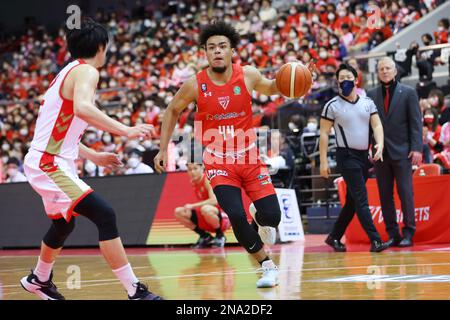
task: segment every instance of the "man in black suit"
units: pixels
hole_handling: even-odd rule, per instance
[[[397,82],[395,78],[397,73],[395,63],[389,56],[380,60],[377,67],[378,75],[381,85],[371,90],[367,94],[376,104],[384,128],[384,162],[376,161],[374,164],[382,210],[387,232],[390,238],[389,242],[391,246],[408,247],[413,245],[412,239],[416,230],[412,177],[412,165],[418,165],[422,158],[422,117],[419,105],[418,96],[414,88]],[[399,197],[401,201],[401,207],[403,214],[404,227],[402,231],[404,238],[400,235],[393,195],[394,181],[396,182]]]

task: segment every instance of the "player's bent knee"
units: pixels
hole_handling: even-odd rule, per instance
[[[265,221],[267,226],[276,227],[278,226],[281,220],[281,213],[279,210],[278,212],[274,212],[266,213],[265,216]]]
[[[96,192],[93,192],[88,195],[75,207],[74,211],[79,214],[84,216],[93,222],[97,227],[99,231],[99,241],[105,241],[114,239],[119,237],[116,221],[116,216],[114,211],[110,205],[99,196]]]
[[[277,227],[281,220],[281,213],[280,209],[276,195],[272,195],[255,201],[254,203],[257,210],[256,215],[256,219],[260,225],[264,226]]]
[[[183,216],[182,212],[175,210],[175,213],[174,214],[175,218],[179,220],[183,218]]]
[[[71,234],[74,229],[75,225],[75,219],[73,218],[67,223],[65,219],[61,218],[53,221],[51,227],[43,238],[43,242],[49,247],[53,249],[58,249],[62,247],[67,237]]]
[[[182,209],[182,210],[175,211],[175,218],[179,220],[183,220],[190,219],[191,217],[191,212],[183,208]]]
[[[183,207],[179,207],[175,208],[175,215],[181,215],[187,210]]]

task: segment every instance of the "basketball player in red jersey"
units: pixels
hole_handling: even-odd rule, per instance
[[[218,22],[205,27],[200,33],[200,44],[206,51],[209,66],[199,73],[186,81],[179,90],[165,112],[162,124],[160,150],[155,159],[155,167],[158,172],[163,172],[167,163],[167,146],[179,116],[190,103],[197,102],[197,110],[195,128],[195,136],[204,146],[203,160],[208,178],[221,208],[227,213],[237,240],[262,266],[263,275],[257,282],[257,287],[275,287],[278,283],[278,268],[268,256],[263,247],[263,243],[274,244],[276,239],[276,228],[280,222],[281,214],[276,194],[266,166],[260,161],[256,145],[256,135],[252,126],[251,94],[254,90],[267,96],[280,94],[274,80],[267,79],[255,68],[251,66],[242,67],[232,63],[232,57],[239,40],[239,35],[233,27],[223,22]],[[255,210],[249,210],[258,226],[258,232],[248,223],[242,201],[241,188],[245,191],[253,202]]]
[[[122,164],[115,154],[107,153],[99,153],[83,145],[80,141],[86,128],[91,125],[101,130],[132,139],[137,138],[144,138],[151,133],[152,127],[148,125],[129,127],[109,117],[94,105],[95,92],[99,79],[99,68],[104,66],[109,39],[108,31],[101,25],[90,19],[84,19],[79,29],[68,30],[66,34],[68,50],[74,60],[60,71],[44,95],[44,101],[40,107],[34,136],[24,162],[25,173],[31,186],[41,196],[46,212],[52,223],[41,244],[41,252],[36,266],[29,275],[19,280],[24,289],[46,300],[65,300],[64,296],[60,294],[52,281],[52,270],[55,260],[61,251],[66,239],[74,229],[77,215],[82,215],[95,224],[98,230],[100,250],[114,273],[126,290],[130,300],[160,300],[160,297],[148,291],[147,287],[137,279],[127,258],[117,227],[115,212],[106,201],[77,176],[75,161],[79,155],[101,166],[117,166]]]
[[[204,248],[211,244],[214,247],[224,247],[226,239],[223,232],[231,226],[227,215],[218,206],[217,200],[212,188],[203,171],[203,168],[200,164],[192,163],[187,164],[187,171],[199,202],[184,205],[175,209],[175,216],[180,223],[197,233],[200,236],[193,248]],[[214,239],[209,232],[216,232]]]

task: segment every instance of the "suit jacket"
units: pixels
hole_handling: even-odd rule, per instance
[[[384,147],[391,159],[395,160],[406,159],[411,151],[415,151],[422,152],[423,148],[422,131],[423,126],[421,113],[418,96],[415,89],[409,86],[397,82],[395,90],[393,94],[387,115],[385,112],[384,103],[381,85],[374,88],[368,91],[367,96],[373,100],[377,108],[384,130]]]

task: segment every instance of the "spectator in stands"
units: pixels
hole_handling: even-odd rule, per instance
[[[402,49],[398,43],[397,45],[397,50],[393,52],[386,53],[391,56],[395,62],[398,70],[397,79],[401,80],[403,77],[411,75],[412,57],[416,55],[418,50],[419,46],[416,41],[410,42],[409,49]]]
[[[349,47],[353,41],[354,39],[354,35],[350,30],[349,24],[345,23],[342,26],[341,30],[339,33],[341,37],[341,40],[343,44],[345,47]]]
[[[439,50],[426,50],[422,51],[417,51],[417,61],[416,63],[419,70],[419,74],[420,80],[424,81],[431,81],[433,77],[432,74],[434,70],[435,61],[440,54]],[[428,33],[421,35],[421,38],[424,46],[429,46],[433,44],[433,37]]]
[[[427,126],[424,125],[423,127],[422,136],[423,143],[423,147],[422,151],[423,155],[422,163],[429,164],[427,163],[432,163],[432,157],[430,147],[428,143],[428,130]]]
[[[366,95],[366,93],[364,89],[363,88],[365,85],[365,80],[363,74],[364,73],[360,70],[359,65],[357,59],[352,57],[353,58],[348,59],[346,62],[356,70],[358,75],[357,79],[358,79],[357,83],[357,87],[356,91],[357,95],[361,97],[365,97]]]
[[[309,116],[307,120],[307,123],[303,130],[303,133],[318,134],[318,128],[319,124],[318,120],[316,116]]]
[[[5,182],[9,183],[18,182],[26,182],[27,180],[25,176],[20,170],[20,162],[17,158],[11,157],[7,162],[6,168],[7,178]]]
[[[444,168],[449,169],[450,169],[450,121],[449,121],[442,126],[441,134],[439,140],[443,147],[443,151],[435,156],[435,160],[436,162],[441,164]]]
[[[436,44],[439,44],[448,43],[450,22],[448,18],[442,18],[438,23],[438,31],[435,31],[434,34]]]
[[[115,153],[116,147],[117,147],[113,140],[112,135],[108,132],[104,132],[102,135],[101,140],[102,144],[101,149],[101,151],[106,152],[110,152]]]
[[[265,0],[262,3],[262,4],[261,8],[259,12],[259,16],[262,22],[266,22],[271,21],[275,19],[277,15],[277,12],[275,8],[271,7],[270,2],[271,1]]]
[[[296,135],[297,134],[302,132],[306,122],[304,116],[297,114],[295,114],[291,116],[288,123],[288,127],[290,131],[291,132]]]
[[[330,42],[331,50],[333,54],[334,58],[335,58],[340,61],[342,61],[347,55],[347,50],[345,46],[341,43],[339,37],[336,35],[334,34],[330,36]]]
[[[423,117],[424,121],[424,125],[426,128],[426,141],[428,145],[433,156],[441,151],[442,151],[442,145],[440,141],[441,131],[441,127],[439,124],[437,111],[433,108],[429,108],[424,111]]]
[[[155,171],[148,165],[143,163],[142,160],[142,152],[138,149],[132,149],[128,154],[127,168],[128,168],[125,172],[126,175],[137,174],[149,173],[153,173]]]
[[[94,163],[91,161],[86,159],[83,164],[82,167],[82,177],[92,177],[103,176],[103,170]]]
[[[332,65],[337,67],[337,62],[335,58],[331,57],[330,58],[327,48],[328,47],[322,46],[319,49],[319,58],[316,63],[317,67],[320,72],[326,72],[326,66],[328,65]]]
[[[0,156],[1,154],[3,164],[6,164],[10,157],[11,145],[8,140],[4,138],[4,136],[3,136],[1,137],[0,138],[0,147],[1,145]]]
[[[373,32],[369,40],[368,45],[368,50],[372,50],[373,49],[383,42],[385,39],[383,33],[380,31],[376,31],[374,32]]]
[[[442,91],[439,89],[432,89],[429,94],[428,97],[428,101],[431,107],[433,108],[437,111],[439,119],[439,124],[442,125],[447,122],[450,121],[450,109],[445,103],[445,98]]]

